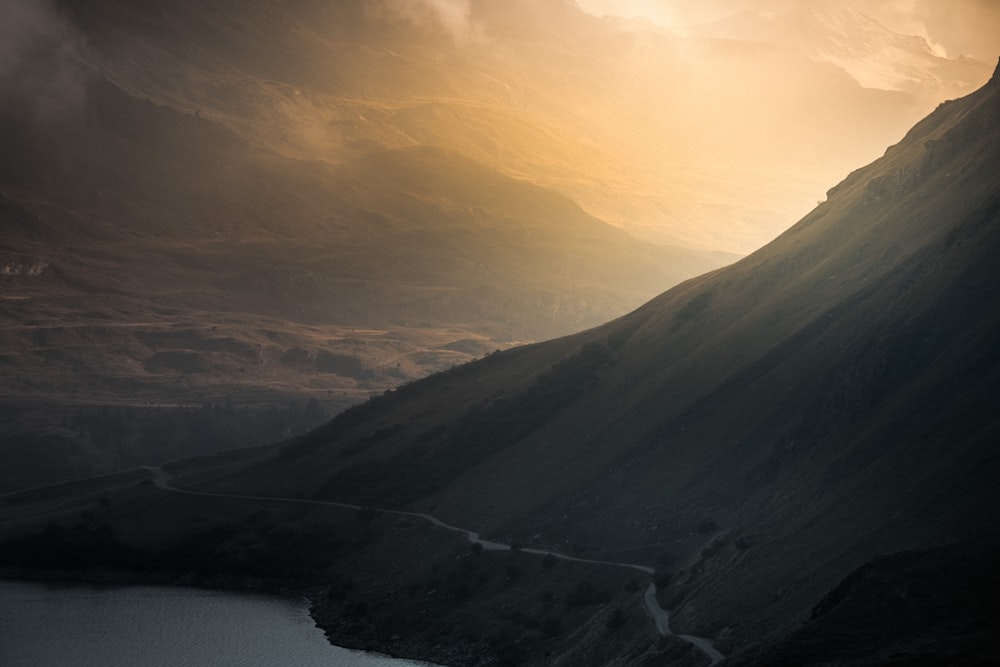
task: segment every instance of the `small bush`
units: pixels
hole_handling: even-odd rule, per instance
[[[673,573],[668,571],[659,571],[655,574],[654,583],[658,590],[664,590],[669,586],[673,578]]]
[[[585,606],[594,603],[595,599],[595,588],[592,582],[588,581],[579,581],[571,593],[566,596],[565,601],[567,607]]]
[[[548,615],[542,620],[541,627],[543,634],[550,638],[561,634],[563,627],[562,619],[553,615]]]
[[[606,627],[609,632],[614,632],[621,628],[625,624],[626,618],[625,614],[620,607],[616,607],[609,616],[606,622]]]

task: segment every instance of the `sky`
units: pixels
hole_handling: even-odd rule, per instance
[[[1000,0],[836,0],[836,4],[849,5],[867,14],[895,32],[924,37],[939,55],[953,58],[964,55],[991,62],[1000,57]],[[674,28],[717,20],[748,9],[763,12],[783,12],[816,0],[576,0],[582,8],[597,15],[641,16],[666,27]]]

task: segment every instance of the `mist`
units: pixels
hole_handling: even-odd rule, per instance
[[[7,104],[27,105],[38,117],[49,117],[78,109],[85,96],[84,87],[87,75],[78,58],[80,41],[73,29],[57,12],[47,0],[0,0],[0,94]]]
[[[955,58],[963,55],[991,62],[1000,55],[1000,3],[989,0],[840,0],[836,2],[809,3],[815,6],[845,5],[868,15],[889,29],[902,34],[922,37],[939,57]],[[802,8],[805,3],[790,0],[577,0],[581,8],[596,15],[642,17],[666,27],[679,28],[721,20],[748,11],[771,16]]]
[[[465,44],[482,38],[482,32],[472,19],[472,9],[469,0],[371,0],[368,7],[370,13],[374,16],[406,22],[418,27],[433,29],[442,29],[458,44]]]

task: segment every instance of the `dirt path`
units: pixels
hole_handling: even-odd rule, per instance
[[[726,657],[713,646],[711,641],[700,637],[672,632],[669,623],[669,612],[661,607],[656,596],[657,590],[655,583],[650,582],[643,596],[644,606],[653,620],[657,632],[662,636],[675,636],[693,645],[705,654],[713,666]],[[175,493],[199,496],[233,498],[259,501],[286,502],[337,507],[348,509],[361,510],[363,506],[338,502],[282,497],[255,496],[188,490],[171,485],[172,476],[160,467],[143,466],[153,475],[153,482],[158,488]],[[429,514],[371,507],[363,508],[384,514],[420,518],[440,528],[465,535],[470,543],[479,544],[487,551],[510,551],[510,545],[482,539],[477,532],[450,525]],[[521,553],[549,556],[568,561],[630,569],[652,576],[656,572],[653,568],[637,564],[580,558],[542,549],[532,548],[520,548]]]

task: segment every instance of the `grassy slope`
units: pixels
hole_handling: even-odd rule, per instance
[[[262,406],[319,399],[329,415],[383,390],[521,341],[566,333],[613,317],[681,278],[729,260],[728,255],[646,245],[588,215],[563,196],[508,177],[449,151],[418,147],[377,153],[339,165],[287,158],[254,146],[217,123],[129,97],[115,86],[90,79],[79,110],[50,118],[32,119],[31,100],[12,100],[0,114],[10,158],[0,168],[0,213],[5,231],[0,259],[9,268],[0,279],[0,393],[15,400],[178,406],[210,402]],[[38,443],[60,428],[63,415],[78,408],[53,405],[53,419],[40,432],[32,415],[9,431],[4,450],[36,471],[22,478],[27,485],[45,467],[59,480],[70,469],[54,465]],[[105,472],[115,456],[100,452],[76,472]],[[94,445],[87,439],[77,443],[85,453]]]
[[[667,286],[732,256],[644,244],[588,215],[564,197],[506,176],[448,150],[416,147],[380,151],[336,165],[299,154],[281,155],[279,139],[242,136],[238,127],[196,105],[179,104],[161,89],[149,97],[129,86],[116,66],[170,78],[178,94],[203,92],[202,71],[250,57],[233,51],[180,69],[140,27],[123,42],[129,10],[106,3],[74,3],[74,15],[92,43],[76,46],[84,66],[43,40],[18,63],[17,79],[5,91],[0,126],[6,158],[0,166],[0,225],[3,229],[0,284],[0,393],[14,402],[51,400],[51,423],[41,424],[29,407],[21,424],[11,422],[3,451],[24,464],[22,483],[107,471],[118,454],[94,450],[92,439],[67,438],[61,423],[79,409],[73,402],[167,407],[229,401],[266,413],[271,405],[318,399],[330,414],[377,392],[518,342],[566,333],[617,316]],[[57,465],[50,454],[68,447],[81,455],[71,466]],[[267,91],[246,91],[259,107],[268,105]],[[280,116],[255,127],[285,128]],[[54,80],[51,91],[37,81]]]
[[[997,568],[998,558],[996,534],[978,540],[926,551],[896,553],[876,559],[851,573],[815,605],[803,626],[775,645],[740,656],[733,661],[733,665],[814,665],[835,663],[841,665],[915,665],[991,664],[995,658],[998,583]]]
[[[761,172],[785,159],[757,125],[713,117],[711,138],[676,130],[715,107],[739,107],[747,92],[689,72],[694,63],[731,72],[750,83],[780,63],[785,79],[810,85],[818,101],[810,112],[824,128],[841,122],[824,99],[851,99],[867,118],[900,118],[908,100],[861,90],[842,75],[785,53],[768,52],[761,64],[735,44],[700,42],[681,45],[669,35],[617,28],[563,4],[475,5],[484,38],[465,42],[373,12],[362,3],[182,2],[157,9],[114,0],[66,0],[55,4],[64,21],[26,46],[2,113],[8,158],[0,168],[0,217],[6,232],[0,260],[36,258],[48,267],[39,279],[4,276],[0,326],[7,395],[172,404],[231,397],[241,404],[319,398],[331,412],[386,388],[514,343],[565,334],[615,317],[680,279],[728,262],[733,255],[641,245],[600,225],[569,202],[523,182],[561,192],[619,225],[646,232],[668,221],[674,243],[709,247],[722,239],[745,248],[759,222],[771,217],[772,231],[785,224],[761,209],[786,194],[760,187]],[[752,171],[690,161],[723,150],[725,162],[733,163],[735,138],[751,134]],[[825,132],[789,137],[781,144],[831,154],[813,141]],[[759,114],[778,119],[788,100],[773,94]],[[713,242],[701,235],[707,217],[720,223]]]
[[[774,244],[735,266],[685,283],[628,317],[573,338],[514,350],[395,392],[286,447],[182,465],[186,481],[258,492],[358,495],[341,471],[352,465],[372,471],[384,501],[429,508],[460,523],[547,544],[577,543],[594,553],[669,563],[678,573],[667,595],[680,627],[717,637],[726,650],[788,626],[833,579],[877,552],[957,537],[983,525],[978,516],[991,516],[995,462],[983,445],[995,441],[997,425],[989,410],[996,388],[996,317],[985,305],[995,296],[997,97],[996,86],[944,107],[877,163],[831,191],[830,200]],[[45,508],[6,507],[18,529],[55,514],[76,515],[81,508],[68,498]],[[128,487],[129,503],[115,520],[138,525],[143,505],[160,499]],[[413,465],[442,473],[442,477],[404,478]]]
[[[378,389],[456,363],[510,341],[562,333],[607,319],[669,283],[725,256],[645,245],[589,216],[565,198],[501,175],[446,150],[421,149],[381,152],[337,168],[321,162],[291,160],[254,147],[211,122],[130,98],[106,83],[96,83],[87,115],[36,127],[16,109],[7,109],[5,127],[14,152],[24,159],[7,163],[4,191],[5,218],[13,224],[7,255],[42,257],[49,267],[41,276],[4,279],[7,349],[41,344],[40,354],[50,350],[43,340],[23,343],[22,326],[54,329],[64,352],[73,345],[72,330],[118,345],[119,358],[143,363],[150,336],[128,336],[123,324],[160,334],[176,322],[196,340],[179,349],[202,353],[212,339],[235,338],[251,359],[205,359],[215,372],[205,381],[247,385],[247,377],[231,377],[226,365],[260,370],[262,358],[278,357],[293,348],[353,356]],[[376,353],[369,355],[355,344],[319,346],[310,341],[318,324],[350,329]],[[142,373],[117,367],[117,377],[142,380]],[[442,347],[468,338],[467,352]],[[282,380],[264,376],[250,381],[266,386]],[[351,377],[331,388],[350,393]],[[112,341],[102,319],[120,334]]]
[[[460,523],[549,545],[582,544],[596,553],[650,561],[668,553],[678,574],[668,595],[679,625],[736,645],[790,628],[801,611],[846,572],[876,554],[955,539],[988,525],[995,514],[995,460],[989,450],[1000,426],[990,408],[1000,377],[994,343],[1000,323],[988,305],[996,294],[998,90],[996,81],[968,98],[944,105],[876,163],[849,176],[815,212],[769,246],[734,266],[688,281],[623,319],[580,335],[507,352],[405,388],[347,413],[298,442],[213,470],[192,466],[192,480],[215,477],[218,488],[370,498],[436,511]]]
[[[778,637],[797,626],[817,600],[849,572],[879,554],[954,541],[995,526],[997,461],[993,451],[1000,425],[992,408],[1000,373],[995,347],[1000,321],[988,305],[996,294],[998,115],[1000,91],[996,81],[968,98],[944,105],[878,161],[832,190],[828,201],[772,245],[731,267],[685,282],[627,317],[578,335],[511,350],[404,387],[347,412],[309,435],[275,446],[182,462],[171,467],[180,484],[250,494],[319,496],[406,506],[494,535],[596,557],[655,564],[669,582],[660,593],[677,630],[709,637],[727,654]],[[436,643],[460,648],[444,657],[458,665],[511,656],[541,664],[580,658],[571,648],[590,641],[633,664],[665,659],[679,647],[641,637],[646,618],[630,617],[621,636],[607,632],[608,607],[580,609],[563,604],[567,635],[541,631],[545,601],[532,599],[504,560],[490,561],[480,594],[462,586],[481,577],[439,538],[417,539],[411,524],[367,528],[341,516],[331,534],[319,530],[319,508],[277,502],[198,498],[159,491],[137,473],[5,498],[3,562],[24,567],[26,554],[52,567],[86,569],[104,563],[165,578],[236,585],[264,581],[317,588],[319,613],[337,637],[361,637],[363,646],[402,646],[407,654],[442,657]],[[634,587],[566,564],[573,574],[557,583],[543,574],[525,575],[531,591],[551,585],[556,600],[571,593],[577,581],[599,576],[616,606],[635,603]],[[416,597],[411,613],[443,621],[406,631],[385,601],[398,599],[401,584]],[[344,571],[364,581],[344,597]],[[528,595],[531,615],[515,615],[507,605],[523,606]],[[276,548],[289,561],[269,569]],[[334,537],[338,556],[328,560]]]

